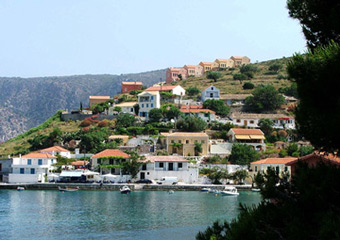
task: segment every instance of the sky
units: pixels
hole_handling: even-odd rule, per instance
[[[180,66],[187,64],[197,64],[201,61],[213,61],[217,58],[229,58],[233,56],[247,56],[254,62],[292,56],[295,52],[305,52],[305,41],[298,21],[290,18],[286,6],[286,0],[184,0],[51,0],[47,1],[35,0],[0,0],[0,77],[27,77],[60,76],[86,74],[112,74],[135,73]]]

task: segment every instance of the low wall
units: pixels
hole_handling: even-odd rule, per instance
[[[78,114],[64,113],[66,114],[61,114],[61,120],[64,121],[70,121],[68,120],[77,121],[82,121],[86,118],[94,116],[93,114]],[[96,115],[98,120],[102,120],[106,119],[108,120],[112,120],[116,118],[117,118],[117,116],[111,115]]]

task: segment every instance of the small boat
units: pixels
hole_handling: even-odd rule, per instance
[[[251,191],[256,192],[260,192],[260,189],[256,188],[252,188]]]
[[[169,190],[168,193],[170,194],[174,194],[174,191],[173,190]]]
[[[79,187],[73,188],[71,188],[67,187],[63,188],[59,186],[59,188],[58,186],[59,191],[66,192],[72,192],[80,190],[79,189]]]
[[[123,194],[127,194],[131,192],[131,190],[128,186],[124,186],[120,188],[120,192]]]
[[[203,188],[202,187],[201,192],[208,192],[212,189],[208,188]]]
[[[209,189],[209,191],[207,192],[215,194],[219,194],[222,192],[220,190],[214,189]]]
[[[221,192],[222,195],[231,195],[236,196],[240,194],[238,193],[236,188],[234,187],[226,186],[228,187],[224,187],[226,188],[222,191]]]
[[[18,186],[17,189],[17,191],[21,191],[25,190],[25,188],[20,186]]]

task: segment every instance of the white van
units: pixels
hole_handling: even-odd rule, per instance
[[[178,178],[176,177],[162,177],[162,179],[158,181],[157,180],[157,184],[171,184],[173,185],[178,183]]]

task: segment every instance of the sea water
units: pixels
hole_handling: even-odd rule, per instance
[[[261,199],[260,194],[248,191],[242,191],[239,196],[218,196],[208,193],[189,191],[177,191],[173,194],[163,191],[135,191],[130,194],[122,194],[117,191],[84,191],[70,192],[27,190],[21,192],[14,190],[0,190],[0,239],[143,239],[194,239],[198,231],[203,231],[215,221],[231,220],[239,214],[239,202],[248,205],[258,204]]]

